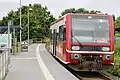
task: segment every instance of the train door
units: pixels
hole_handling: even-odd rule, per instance
[[[56,57],[56,50],[57,38],[57,30],[55,28],[53,31],[53,53],[52,51],[54,57],[55,55]]]
[[[63,46],[63,59],[66,60],[66,27],[64,27],[63,30],[63,43],[64,41]]]
[[[66,56],[65,52],[66,44],[66,29],[64,25],[61,25],[59,28],[59,43],[58,44],[59,48],[59,52],[58,50],[59,54],[58,56],[63,60],[67,59],[65,58]]]

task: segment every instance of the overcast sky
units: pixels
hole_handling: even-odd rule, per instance
[[[48,7],[48,8],[55,17],[58,18],[58,17],[63,10],[69,8],[77,8],[75,9],[80,8],[85,8],[89,10],[93,9],[94,10],[99,10],[99,11],[108,13],[117,15],[118,17],[120,14],[120,0],[22,0],[22,5],[26,5],[35,3],[39,3],[43,5]],[[0,18],[1,20],[3,16],[6,16],[9,11],[13,9],[14,10],[18,8],[19,6],[19,4],[20,0],[0,0]]]

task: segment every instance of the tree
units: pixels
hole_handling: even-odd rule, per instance
[[[67,13],[75,13],[76,12],[75,8],[71,8],[69,9],[65,9],[61,14],[62,16],[66,14]]]
[[[0,25],[3,25],[3,21],[1,19],[0,21]]]
[[[31,5],[31,4],[28,6],[22,6],[21,10],[22,16],[21,15],[22,19],[22,40],[26,40],[27,38],[27,34],[28,30],[27,26],[28,26],[28,11],[31,7],[32,9],[32,11],[29,11],[30,15],[29,13],[29,20],[30,18],[29,23],[30,21],[29,25],[30,29],[29,27],[30,31],[30,36],[31,40],[33,38],[37,38],[44,39],[44,38],[49,36],[49,29],[51,22],[55,21],[55,19],[48,9],[47,9],[46,5],[44,8],[41,4],[35,4]],[[7,25],[8,20],[13,20],[14,25],[19,25],[20,23],[19,24],[20,19],[19,14],[20,9],[19,7],[17,11],[15,11],[11,10],[5,18],[4,16],[1,22],[0,20],[0,25]],[[19,31],[17,31],[16,35],[19,41]]]
[[[120,16],[116,18],[118,19],[115,20],[115,35],[116,37],[120,37]]]
[[[79,8],[77,9],[73,8],[69,8],[71,9],[66,9],[63,11],[62,12],[60,16],[60,17],[68,13],[79,13],[88,14],[86,13],[91,14],[102,13],[100,11],[94,10],[88,10],[84,8]]]
[[[118,17],[117,18],[115,22],[115,29],[118,28],[120,28],[120,16]]]
[[[74,12],[79,13],[83,13],[84,14],[89,13],[89,11],[83,8],[80,8],[78,9]]]

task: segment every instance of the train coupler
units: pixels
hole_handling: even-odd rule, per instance
[[[90,59],[88,66],[88,70],[92,70],[93,68],[93,61],[92,63],[93,56],[91,54]]]
[[[97,62],[96,66],[97,64],[97,69],[100,70],[102,69],[102,56],[98,56],[96,59],[96,64]]]
[[[83,69],[84,68],[83,65],[84,60],[82,56],[83,55],[80,55],[79,60],[79,66],[80,64],[79,69]]]

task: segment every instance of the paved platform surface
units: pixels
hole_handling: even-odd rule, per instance
[[[24,52],[18,53],[14,56],[11,56],[11,67],[9,72],[5,79],[6,80],[79,80],[74,76],[61,65],[50,55],[51,54],[47,52],[45,48],[45,45],[43,44],[33,44],[29,46],[29,50],[28,52]]]

